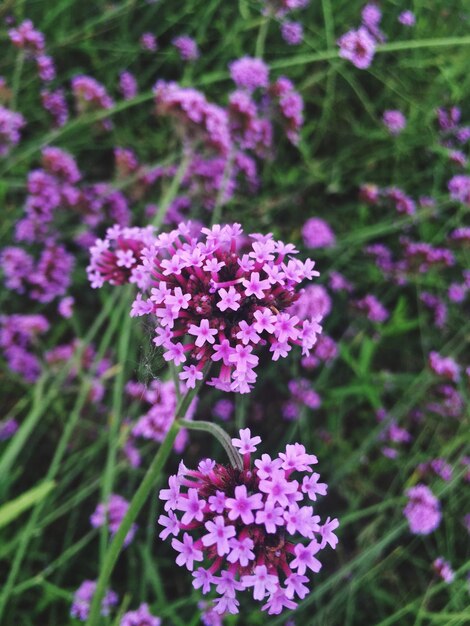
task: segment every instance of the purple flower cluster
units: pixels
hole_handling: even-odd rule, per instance
[[[178,402],[178,396],[173,380],[163,381],[153,380],[148,387],[137,383],[129,382],[126,391],[133,397],[149,405],[147,412],[139,417],[131,431],[132,437],[155,441],[160,444],[173,423]],[[186,446],[188,438],[186,429],[180,429],[174,443],[174,448],[177,453],[181,453]],[[197,407],[198,397],[191,402],[184,419],[191,420]],[[180,382],[179,387],[180,394],[184,394],[187,390],[186,386]]]
[[[456,175],[450,179],[448,183],[448,188],[452,199],[457,201],[470,207],[470,176],[464,175]]]
[[[94,528],[98,528],[107,525],[111,535],[116,534],[129,507],[129,502],[119,495],[115,494],[111,494],[108,503],[100,503],[90,518],[90,523]],[[125,539],[124,544],[125,547],[131,543],[137,529],[137,525],[133,524]]]
[[[230,150],[231,143],[227,112],[219,106],[208,102],[203,94],[195,89],[186,87],[182,87],[175,82],[166,82],[159,79],[154,88],[154,92],[157,114],[175,118],[178,123],[178,127],[184,134],[185,140],[191,142],[202,142],[205,146],[210,148],[218,154],[227,156]]]
[[[120,626],[160,626],[161,622],[161,619],[152,615],[149,610],[148,606],[145,602],[135,611],[129,611],[123,615],[120,622]]]
[[[231,77],[238,88],[244,89],[250,93],[259,88],[267,88],[269,84],[269,69],[262,59],[247,57],[243,57],[230,63],[229,68]]]
[[[122,71],[119,77],[119,83],[120,91],[124,100],[131,100],[136,96],[138,92],[138,88],[137,81],[135,77],[131,72],[127,71]]]
[[[419,484],[405,491],[409,501],[403,511],[404,514],[407,519],[411,532],[414,534],[426,535],[432,532],[439,526],[441,519],[440,503],[429,488],[423,484]]]
[[[247,238],[242,238],[243,230],[238,224],[202,229],[203,241],[192,238],[188,224],[181,224],[178,229],[158,236],[152,245],[142,251],[142,272],[148,272],[151,288],[147,300],[141,292],[132,306],[132,315],[154,315],[159,322],[154,343],[163,347],[165,360],[184,365],[179,377],[190,387],[194,387],[197,380],[202,380],[204,367],[217,364],[220,372],[208,383],[226,391],[249,392],[257,376],[255,370],[260,360],[253,352],[259,347],[268,345],[274,361],[286,356],[294,345],[301,345],[304,356],[309,353],[322,329],[317,318],[302,320],[284,311],[297,299],[297,287],[304,279],[309,280],[318,275],[310,258],[303,262],[292,257],[297,252],[293,245],[274,240],[271,235],[251,235],[252,243],[242,248]]]
[[[200,55],[198,47],[196,41],[190,37],[186,35],[182,35],[173,39],[172,43],[178,51],[182,60],[185,61],[193,61],[198,59]]]
[[[106,110],[112,108],[114,104],[113,100],[108,94],[104,86],[91,76],[81,75],[73,78],[71,84],[72,90],[75,100],[76,108],[79,115],[96,111]],[[103,119],[98,126],[104,130],[109,130],[113,127],[110,119]]]
[[[434,561],[432,565],[434,571],[442,580],[448,584],[452,583],[455,577],[455,574],[449,562],[442,557],[437,557]]]
[[[90,249],[90,263],[87,268],[88,277],[92,288],[98,288],[103,286],[106,281],[113,285],[122,285],[128,283],[134,283],[142,289],[146,288],[148,284],[148,277],[141,267],[143,250],[152,245],[154,241],[154,229],[151,225],[144,228],[132,227],[122,228],[116,225],[107,230],[105,239],[96,239],[94,244]]]
[[[0,421],[0,442],[7,440],[14,436],[17,431],[19,426],[17,421],[12,418],[7,418],[7,419]],[[0,322],[1,324],[1,319]]]
[[[336,240],[334,233],[329,225],[325,221],[320,218],[311,217],[305,222],[302,228],[302,235],[305,246],[312,249],[326,247],[334,247]]]
[[[153,52],[157,51],[158,47],[157,38],[151,32],[146,32],[141,35],[140,40],[140,44],[142,48],[147,51]]]
[[[385,307],[380,302],[373,294],[367,294],[366,296],[353,302],[354,307],[359,311],[365,314],[370,321],[377,323],[382,323],[388,319],[389,313]]]
[[[19,49],[23,50],[31,56],[35,57],[42,54],[45,48],[45,40],[44,36],[40,31],[36,30],[32,21],[28,19],[24,21],[16,28],[10,29],[8,33],[11,42]]]
[[[315,392],[309,380],[302,378],[299,378],[289,381],[288,388],[291,395],[290,399],[283,404],[282,409],[282,414],[285,420],[295,420],[299,417],[301,410],[305,407],[312,409],[318,409],[321,405],[321,399],[317,392]]]
[[[436,375],[450,380],[453,382],[457,382],[460,377],[460,367],[453,358],[441,356],[438,352],[434,351],[429,353],[429,365],[431,369]]]
[[[82,621],[86,621],[88,617],[92,600],[96,589],[96,581],[85,580],[75,592],[70,614],[73,617]],[[107,590],[101,606],[101,614],[105,616],[109,615],[111,608],[117,605],[118,601],[118,596],[113,590]]]
[[[19,113],[14,112],[0,105],[0,156],[6,156],[12,147],[19,143],[20,139],[20,131],[26,123],[24,117]]]
[[[284,21],[281,25],[281,30],[282,38],[290,45],[298,45],[302,43],[303,39],[303,27],[301,23],[297,22]]]
[[[367,28],[362,26],[356,30],[352,29],[340,37],[337,43],[340,49],[339,56],[351,62],[359,69],[366,69],[371,65],[376,49],[376,41]]]
[[[251,590],[255,600],[266,601],[262,608],[270,614],[280,614],[284,608],[296,608],[295,597],[304,598],[308,592],[307,570],[317,573],[321,568],[321,562],[314,556],[328,544],[335,549],[338,540],[333,531],[338,527],[338,520],[329,518],[321,525],[319,516],[313,514],[313,507],[303,502],[305,498],[316,501],[318,496],[326,493],[327,485],[318,482],[320,475],[312,472],[311,465],[317,464],[317,457],[306,453],[304,446],[298,443],[290,445],[274,459],[265,453],[251,465],[251,455],[261,441],[260,437],[251,437],[250,429],[244,429],[232,443],[240,452],[243,458],[243,469],[222,465],[208,459],[200,462],[197,470],[190,470],[181,464],[177,475],[170,476],[168,489],[161,490],[160,498],[165,501],[166,515],[161,515],[158,522],[165,528],[159,535],[164,539],[173,534],[172,547],[179,553],[175,562],[193,572],[193,586],[207,595],[214,587],[218,597],[213,601],[216,613],[238,613],[237,591]]]
[[[382,120],[384,124],[392,135],[398,135],[403,131],[406,126],[406,119],[404,115],[401,111],[397,110],[386,110],[383,114]]]
[[[453,473],[453,469],[451,465],[441,458],[437,458],[430,461],[425,462],[418,464],[417,471],[421,477],[423,477],[430,473],[438,476],[447,482],[451,480]]]
[[[63,127],[68,120],[69,115],[64,90],[58,89],[53,91],[43,90],[41,93],[41,100],[43,108],[52,116],[54,127]]]
[[[398,18],[399,23],[408,27],[412,27],[414,26],[416,22],[416,18],[412,11],[408,10],[404,10],[406,11],[401,12]]]
[[[49,324],[45,317],[41,315],[25,315],[18,314],[7,316],[0,316],[0,346],[8,363],[9,368],[20,375],[28,382],[34,382],[39,377],[41,370],[41,365],[39,360],[35,354],[31,351],[37,340],[38,336],[46,332],[49,328]]]

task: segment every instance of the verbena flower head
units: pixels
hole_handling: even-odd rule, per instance
[[[403,511],[408,521],[409,526],[412,533],[425,535],[431,533],[439,526],[441,519],[440,505],[439,501],[429,488],[423,484],[419,484],[405,491],[409,500]]]
[[[456,200],[470,207],[470,176],[464,175],[456,175],[452,177],[448,183],[448,188],[452,199]]]
[[[428,357],[429,365],[432,370],[436,375],[449,379],[454,382],[458,381],[460,377],[460,368],[456,361],[451,357],[444,357],[435,351],[430,352]]]
[[[384,112],[384,113],[382,118],[383,122],[388,129],[392,135],[398,135],[406,126],[406,119],[402,112],[398,110],[388,110]]]
[[[125,613],[122,617],[120,622],[120,626],[160,626],[161,622],[161,619],[152,615],[149,610],[148,606],[145,602],[136,611],[132,611]]]
[[[138,89],[137,81],[135,77],[131,72],[127,71],[122,71],[119,78],[119,83],[120,91],[125,101],[133,98],[137,95]]]
[[[365,27],[360,27],[359,29],[349,31],[342,36],[337,42],[340,48],[339,52],[339,56],[350,61],[359,69],[366,69],[371,65],[376,49],[376,41]]]
[[[41,91],[41,102],[45,110],[49,112],[53,119],[53,126],[59,127],[64,126],[68,119],[68,109],[64,91],[61,88],[54,91],[45,90]]]
[[[5,156],[10,150],[14,146],[20,142],[20,131],[26,123],[24,117],[20,114],[12,111],[0,105],[0,156]]]
[[[92,600],[96,589],[96,581],[85,580],[80,586],[75,593],[71,609],[71,616],[85,622],[88,617]],[[118,604],[118,596],[113,590],[107,590],[101,605],[101,614],[105,616],[109,615],[111,608]]]
[[[434,571],[442,580],[448,584],[452,583],[455,577],[455,574],[449,562],[442,557],[437,557],[434,561],[432,565]]]
[[[309,280],[319,275],[314,269],[314,262],[308,259],[304,262],[294,258],[296,251],[293,245],[274,240],[271,235],[251,235],[252,242],[243,247],[242,230],[239,224],[203,228],[201,241],[191,236],[189,224],[181,224],[176,230],[157,236],[154,244],[143,251],[142,271],[147,271],[150,281],[150,294],[146,301],[140,293],[132,308],[132,315],[151,315],[159,319],[154,343],[164,349],[164,359],[184,366],[179,378],[192,388],[203,376],[203,369],[210,364],[219,371],[209,383],[225,391],[249,392],[257,376],[255,370],[260,358],[254,352],[261,346],[268,346],[274,360],[287,355],[293,345],[300,345],[304,355],[309,353],[321,331],[318,318],[301,320],[285,311],[297,298],[297,288],[304,279]]]
[[[75,96],[76,107],[79,114],[102,110],[110,109],[115,104],[107,92],[104,86],[92,77],[83,75],[74,77],[71,83],[73,95]],[[112,127],[110,120],[104,120],[100,121],[100,127],[109,131]]]
[[[410,27],[414,26],[416,22],[416,18],[412,11],[408,10],[401,12],[398,18],[398,21],[403,25]]]
[[[186,35],[182,35],[177,37],[172,40],[172,44],[176,47],[183,61],[191,61],[195,60],[199,58],[199,50],[196,41],[190,37]]]
[[[18,48],[24,50],[32,56],[35,56],[42,53],[45,47],[45,39],[43,34],[39,31],[35,29],[32,21],[28,19],[23,21],[19,26],[8,31],[8,35],[12,43]]]
[[[90,263],[87,268],[87,272],[92,288],[99,288],[107,281],[112,285],[122,285],[126,283],[135,283],[142,288],[147,287],[147,275],[140,270],[143,249],[152,244],[154,239],[154,229],[150,226],[143,228],[134,227],[122,228],[116,225],[107,230],[105,239],[97,239],[95,243],[90,249]]]
[[[269,83],[269,69],[262,59],[248,57],[246,56],[230,63],[229,68],[231,77],[237,86],[251,92],[258,88],[267,88]]]
[[[157,38],[151,33],[147,32],[142,34],[140,38],[140,44],[143,49],[147,51],[154,52],[158,49]]]
[[[290,45],[298,45],[302,43],[303,39],[303,28],[302,23],[296,22],[284,21],[281,26],[281,30],[282,38]]]
[[[13,418],[7,418],[7,419],[0,421],[0,441],[4,441],[11,438],[17,431],[19,426],[17,421]]]
[[[218,595],[214,602],[216,613],[238,613],[237,591],[250,590],[255,600],[266,601],[261,608],[271,614],[280,614],[284,608],[296,608],[295,597],[303,598],[309,593],[307,571],[317,573],[322,565],[315,555],[328,544],[335,549],[338,540],[333,531],[339,526],[338,520],[327,518],[323,525],[308,502],[327,492],[326,485],[318,482],[320,475],[312,472],[311,466],[317,463],[317,457],[307,454],[303,444],[287,445],[285,451],[274,458],[264,454],[251,465],[251,458],[261,440],[258,436],[253,438],[249,429],[243,429],[232,442],[243,456],[243,469],[223,465],[209,459],[200,462],[197,470],[189,470],[181,464],[178,474],[170,477],[169,488],[161,490],[160,498],[165,501],[165,514],[160,516],[159,523],[165,528],[159,535],[164,539],[172,535],[172,546],[179,553],[175,562],[193,573],[193,586],[204,594],[215,591]]]
[[[311,217],[305,222],[302,228],[302,236],[306,247],[311,248],[331,247],[335,245],[336,241],[334,233],[330,226],[323,220],[319,218],[315,218]]]
[[[100,503],[90,518],[90,523],[94,528],[98,528],[104,525],[108,526],[111,535],[115,534],[119,528],[124,517],[129,507],[129,502],[121,496],[116,494],[111,494],[107,504]],[[133,539],[137,528],[136,524],[133,524],[126,537],[124,542],[124,546],[129,545]]]
[[[154,87],[156,109],[157,115],[169,115],[177,121],[177,129],[184,134],[184,138],[189,142],[199,141],[224,156],[228,155],[231,145],[228,117],[226,111],[219,106],[209,103],[203,94],[195,89],[187,87],[182,87],[175,82],[169,82],[158,80]]]

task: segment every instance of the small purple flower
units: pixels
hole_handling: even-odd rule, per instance
[[[114,535],[120,527],[122,520],[127,512],[129,505],[128,501],[116,494],[111,494],[109,500],[109,504],[99,504],[90,518],[90,523],[95,529],[107,524],[111,535]],[[137,529],[137,525],[133,524],[125,539],[124,544],[125,547],[131,543]]]
[[[140,44],[142,48],[147,51],[154,52],[158,49],[157,38],[151,33],[147,32],[142,34],[140,38]]]
[[[286,21],[281,24],[281,31],[282,37],[287,44],[292,45],[298,45],[302,43],[303,39],[303,27],[301,23],[297,22],[292,22]]]
[[[243,88],[250,92],[258,88],[267,88],[269,81],[269,67],[259,58],[244,57],[229,63],[229,68],[232,79],[239,88]]]
[[[442,557],[437,557],[434,561],[432,565],[434,571],[442,580],[448,584],[452,583],[455,577],[455,574],[449,562]]]
[[[402,112],[398,110],[388,110],[384,112],[384,113],[382,118],[383,122],[388,129],[392,135],[399,135],[406,126],[406,119]]]
[[[96,581],[85,580],[80,586],[75,593],[70,613],[72,617],[76,618],[82,621],[86,621],[88,617],[92,600],[96,589]],[[105,616],[109,615],[110,609],[118,604],[118,596],[113,590],[107,590],[101,605],[101,614]]]
[[[403,512],[407,519],[410,529],[412,533],[425,535],[431,533],[439,526],[441,519],[440,505],[439,501],[428,487],[422,484],[419,484],[405,491],[409,500]]]
[[[399,23],[408,27],[413,27],[416,23],[416,18],[413,12],[409,10],[408,10],[401,12],[398,18]]]
[[[119,84],[120,90],[124,100],[130,100],[134,98],[137,94],[138,90],[137,81],[135,77],[131,72],[127,71],[122,71],[119,77]]]
[[[196,41],[190,37],[186,35],[182,35],[177,37],[172,40],[172,44],[176,47],[183,61],[193,61],[199,58],[200,54]]]
[[[315,218],[311,217],[305,222],[302,228],[302,235],[305,246],[312,249],[326,247],[333,247],[336,242],[334,233],[329,225],[323,220],[319,218]]]
[[[161,619],[152,615],[149,610],[148,606],[145,602],[135,611],[129,611],[123,615],[120,622],[120,626],[160,626],[161,622]]]
[[[350,61],[359,69],[366,69],[371,65],[376,49],[376,42],[369,32],[365,27],[360,27],[359,29],[350,31],[344,34],[337,42],[340,48],[339,52],[339,56]]]

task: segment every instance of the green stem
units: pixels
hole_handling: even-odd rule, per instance
[[[224,202],[224,198],[229,181],[232,174],[234,156],[233,151],[228,157],[225,163],[222,182],[219,191],[217,195],[215,206],[213,210],[211,223],[212,225],[220,223],[222,208]]]
[[[190,430],[197,430],[207,432],[214,436],[222,446],[228,455],[232,467],[243,470],[243,461],[241,455],[236,451],[231,442],[231,439],[227,433],[219,426],[213,423],[205,421],[198,421],[180,420],[180,425]]]
[[[269,25],[270,18],[269,14],[263,17],[258,34],[255,46],[255,57],[262,58],[264,51],[266,38]]]
[[[191,160],[192,153],[188,150],[183,157],[176,173],[161,201],[153,223],[153,226],[158,230],[162,224],[166,215],[169,206],[175,197]]]
[[[131,502],[128,510],[105,555],[91,607],[87,626],[97,626],[99,622],[101,604],[110,578],[113,571],[128,532],[145,503],[159,476],[171,452],[173,444],[180,428],[180,420],[185,416],[190,405],[197,394],[204,380],[204,377],[195,387],[187,392],[180,402],[175,413],[175,420],[166,435],[160,447]]]

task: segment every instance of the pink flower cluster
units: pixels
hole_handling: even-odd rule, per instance
[[[108,503],[100,503],[90,518],[90,523],[94,528],[98,528],[102,526],[107,525],[112,536],[116,534],[129,507],[129,502],[119,495],[115,494],[111,494]],[[133,524],[126,537],[124,543],[125,548],[131,543],[137,529],[137,525]]]
[[[88,277],[92,288],[102,287],[104,283],[108,282],[112,285],[122,285],[128,283],[134,283],[143,290],[148,286],[148,274],[143,272],[141,267],[143,250],[154,243],[154,229],[151,225],[144,228],[134,227],[121,227],[116,225],[107,230],[105,239],[97,239],[90,249],[90,263],[87,268]]]
[[[406,126],[406,119],[404,115],[401,111],[397,110],[385,110],[382,119],[384,124],[392,135],[397,135],[401,133]]]
[[[251,235],[252,243],[243,247],[242,229],[239,224],[202,228],[202,241],[193,238],[188,224],[182,224],[173,231],[159,235],[153,244],[142,251],[142,273],[147,272],[151,288],[147,300],[141,292],[133,304],[131,316],[151,315],[159,319],[154,343],[163,348],[165,360],[184,365],[179,377],[190,387],[194,387],[197,380],[202,380],[207,365],[218,366],[220,371],[208,383],[226,391],[249,392],[257,377],[255,369],[260,360],[254,351],[259,347],[268,345],[274,361],[286,356],[294,345],[300,345],[304,355],[309,354],[321,330],[318,318],[302,320],[284,311],[297,299],[297,288],[304,279],[310,280],[319,274],[314,269],[315,263],[309,259],[303,262],[293,257],[296,251],[293,245],[274,240],[271,235]]]
[[[193,61],[198,59],[200,55],[198,47],[196,41],[190,37],[186,35],[182,35],[173,39],[172,43],[178,51],[182,60],[185,61]]]
[[[439,526],[441,519],[440,503],[429,488],[423,484],[419,484],[405,491],[408,498],[408,502],[403,511],[407,519],[410,529],[412,533],[425,535],[431,533]]]
[[[339,56],[348,60],[359,69],[367,69],[371,64],[375,54],[377,44],[385,41],[385,36],[380,29],[380,23],[382,18],[382,14],[379,7],[376,4],[370,3],[363,7],[361,15],[362,23],[360,27],[356,30],[353,29],[344,34],[337,42],[338,46],[340,47]]]
[[[190,470],[181,464],[177,475],[170,476],[168,489],[161,490],[160,499],[165,501],[166,514],[160,516],[159,523],[165,528],[159,535],[164,539],[173,534],[172,547],[179,553],[175,562],[193,572],[193,586],[207,595],[214,587],[218,596],[213,603],[216,613],[238,613],[237,591],[251,590],[255,600],[266,601],[262,608],[270,614],[280,614],[284,608],[296,608],[295,597],[304,598],[309,592],[307,570],[317,574],[322,565],[315,555],[328,544],[335,549],[338,540],[333,531],[339,526],[338,520],[329,518],[322,524],[310,505],[304,503],[305,497],[316,502],[317,496],[326,494],[327,485],[318,482],[320,475],[312,472],[311,465],[318,463],[316,457],[306,453],[304,446],[300,444],[287,445],[285,451],[274,458],[264,454],[251,465],[251,456],[260,442],[260,437],[252,437],[249,429],[240,430],[240,437],[232,440],[233,446],[239,450],[243,458],[243,469],[222,465],[208,459],[201,461],[197,470]]]
[[[429,365],[432,371],[437,375],[455,382],[459,381],[460,375],[460,367],[452,357],[444,357],[435,351],[429,352]]]

